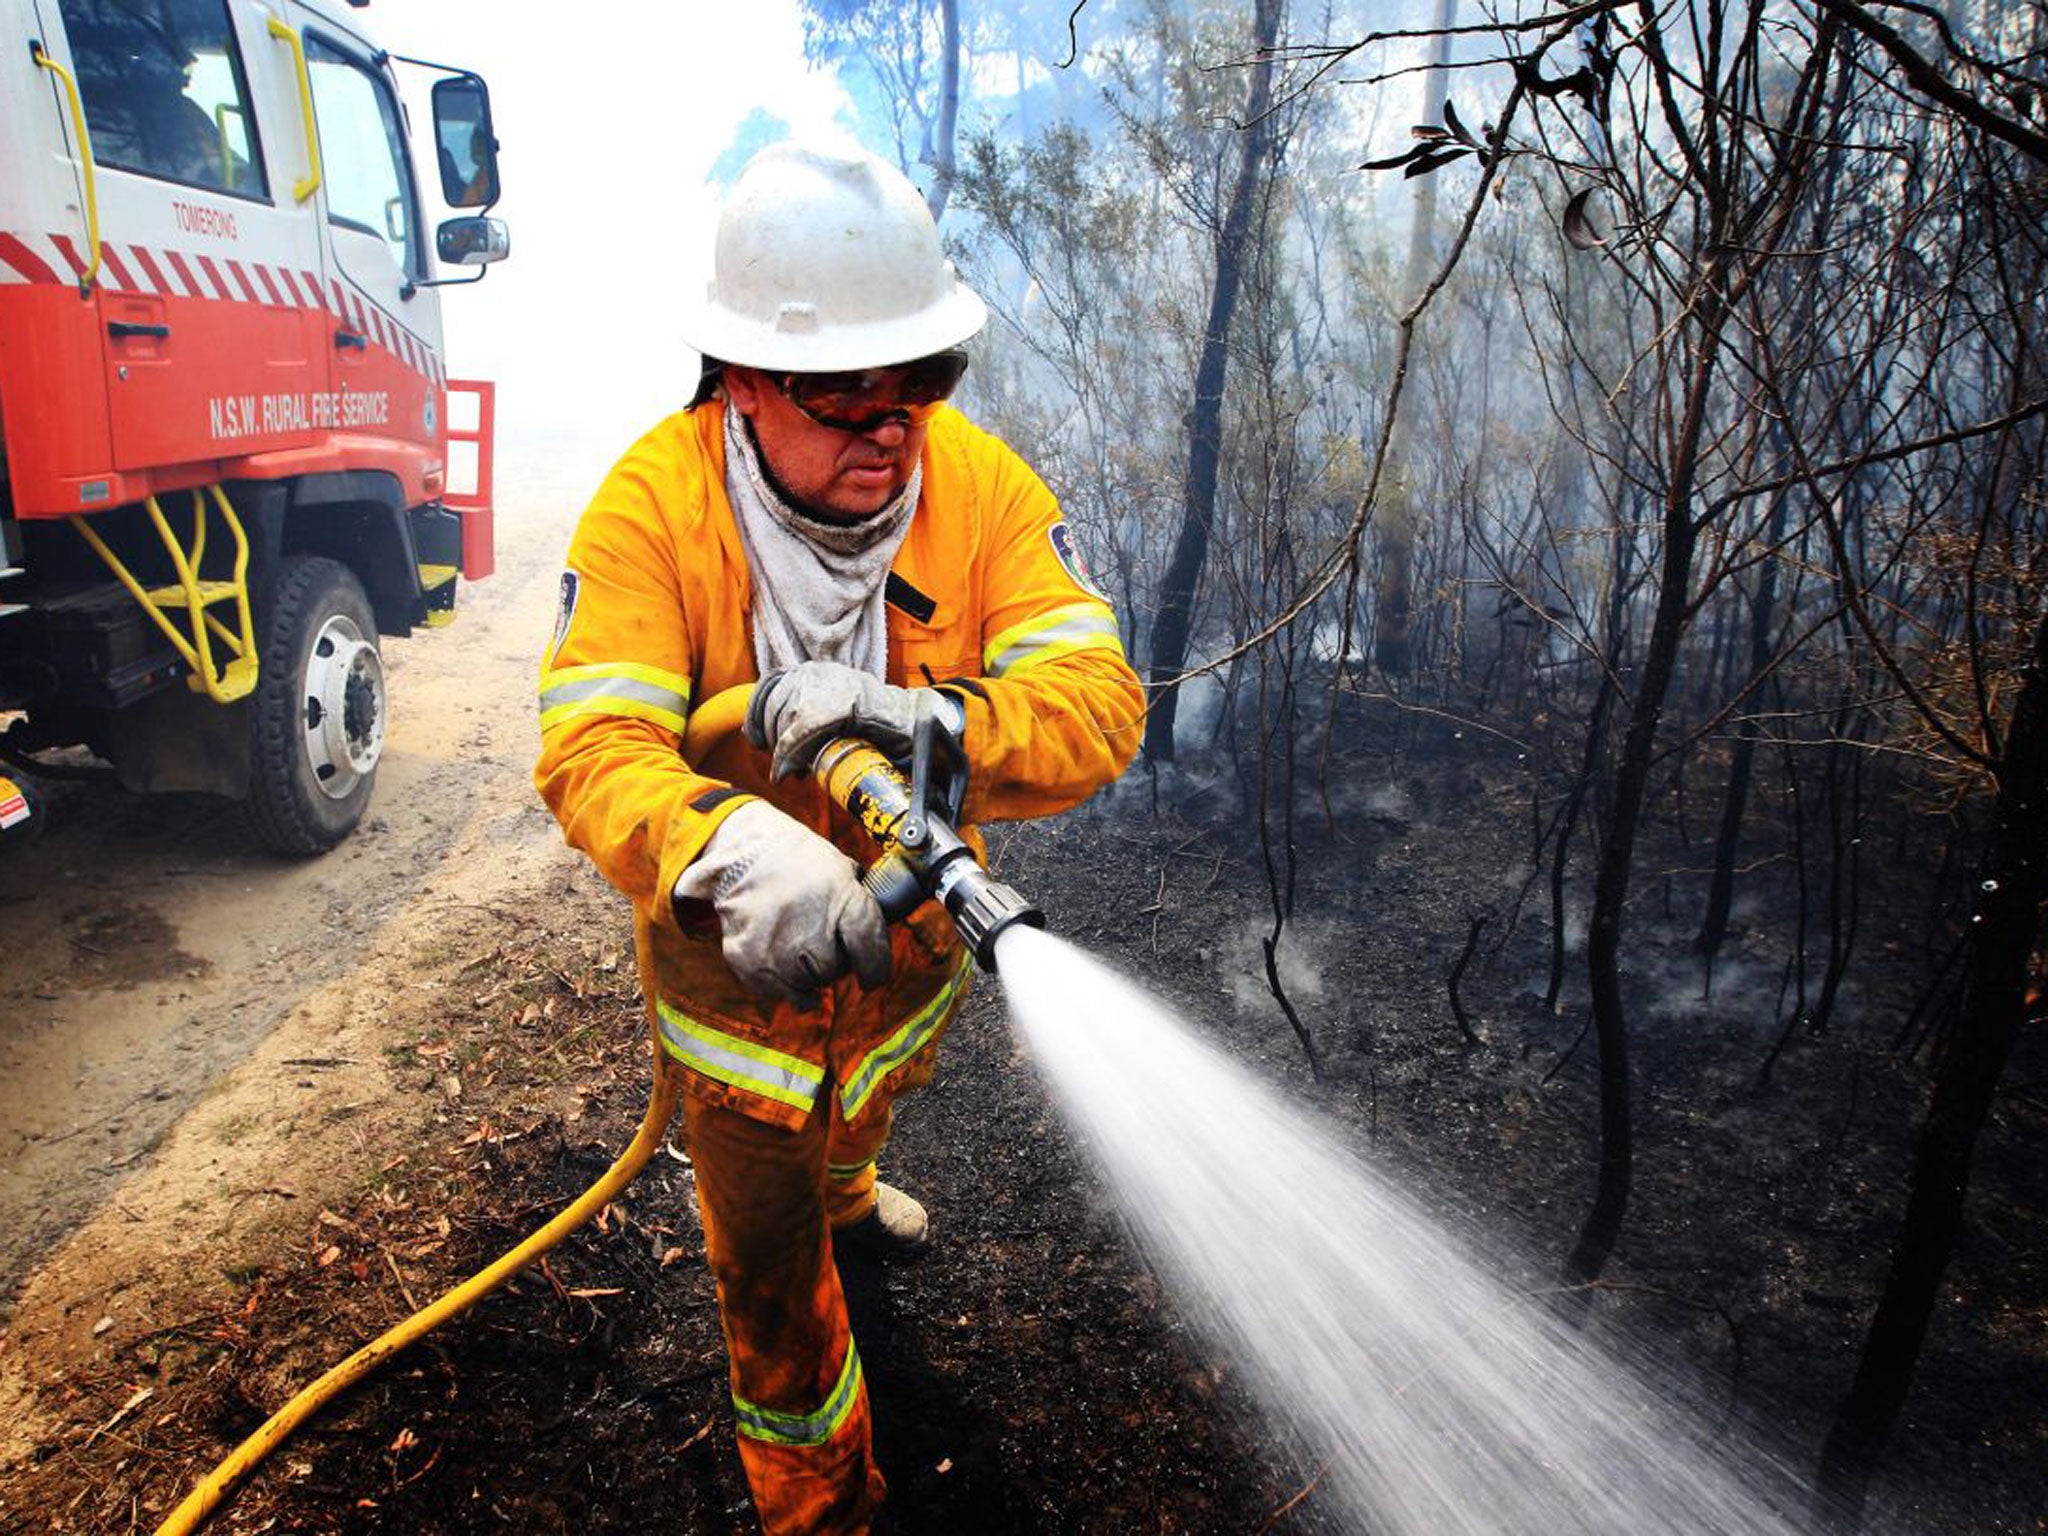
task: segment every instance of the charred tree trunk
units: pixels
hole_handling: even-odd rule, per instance
[[[2042,930],[2044,900],[2048,900],[2048,617],[2036,630],[2026,674],[1994,769],[1997,791],[1984,875],[1969,937],[1962,1007],[1923,1123],[1907,1210],[1884,1289],[1852,1383],[1825,1443],[1820,1464],[1820,1512],[1853,1527],[1860,1523],[1870,1475],[1900,1413],[1962,1221],[1972,1154],[2026,1010],[2029,964]]]
[[[1713,962],[1727,936],[1734,889],[1734,875],[1754,771],[1754,760],[1761,732],[1753,713],[1746,711],[1739,720],[1716,840],[1706,909],[1694,947],[1703,959],[1703,990],[1710,988]],[[1760,565],[1756,595],[1752,606],[1748,653],[1749,679],[1760,678],[1769,664],[1776,617],[1777,559],[1768,557]],[[1790,497],[1779,495],[1773,506],[1766,536],[1769,547],[1774,551],[1783,540]]]
[[[1688,508],[1679,504],[1667,519],[1663,583],[1615,782],[1613,810],[1602,838],[1588,938],[1588,968],[1594,1030],[1599,1059],[1600,1155],[1595,1201],[1567,1264],[1567,1272],[1578,1283],[1596,1279],[1605,1267],[1625,1214],[1632,1181],[1632,1111],[1626,1018],[1619,973],[1623,913],[1632,874],[1633,851],[1647,795],[1657,728],[1684,629],[1686,600],[1696,540]]]
[[[1384,494],[1378,522],[1382,553],[1381,571],[1374,611],[1374,659],[1383,672],[1392,677],[1406,676],[1412,665],[1411,629],[1414,552],[1418,520],[1409,441],[1411,412],[1404,391],[1388,446]],[[1436,177],[1422,176],[1417,181],[1401,303],[1410,304],[1423,289],[1434,254],[1437,193]],[[1432,67],[1427,77],[1422,122],[1435,124],[1443,121],[1457,0],[1437,0]]]
[[[1754,770],[1754,761],[1759,732],[1755,721],[1747,716],[1739,720],[1715,843],[1707,904],[1694,947],[1702,958],[1704,995],[1710,991],[1714,961],[1727,936],[1733,897],[1735,868]]]
[[[1279,969],[1278,950],[1293,912],[1298,869],[1295,831],[1297,711],[1295,681],[1295,649],[1291,636],[1278,646],[1277,664],[1281,675],[1279,698],[1271,720],[1266,725],[1261,750],[1257,811],[1261,855],[1268,884],[1273,923],[1262,944],[1268,987],[1302,1047],[1315,1081],[1324,1081],[1323,1065],[1312,1033],[1288,995]],[[1259,709],[1265,721],[1268,687],[1266,658],[1261,657]],[[1271,780],[1276,743],[1282,762],[1277,794]],[[1272,821],[1273,801],[1279,799],[1280,825],[1277,850]]]
[[[1853,717],[1830,746],[1827,785],[1830,846],[1828,957],[1808,1027],[1818,1037],[1830,1028],[1832,1011],[1854,950],[1860,918],[1861,832],[1864,820],[1863,792],[1866,758],[1861,743],[1861,722]],[[1845,790],[1841,781],[1846,776],[1849,785]]]
[[[1551,924],[1550,969],[1543,1005],[1555,1011],[1562,993],[1566,956],[1566,886],[1571,845],[1586,798],[1602,785],[1618,677],[1622,673],[1628,641],[1627,620],[1629,593],[1632,586],[1632,531],[1617,509],[1612,541],[1610,580],[1603,635],[1603,663],[1578,774],[1558,819],[1557,839],[1550,871]]]
[[[1633,1166],[1631,1091],[1626,1020],[1619,970],[1623,915],[1631,878],[1634,846],[1648,792],[1657,730],[1687,625],[1691,581],[1699,531],[1693,512],[1694,490],[1726,309],[1712,265],[1704,275],[1693,359],[1674,436],[1670,478],[1663,495],[1663,552],[1659,594],[1615,780],[1614,803],[1601,840],[1588,940],[1588,966],[1593,1026],[1599,1054],[1600,1156],[1595,1200],[1567,1263],[1567,1276],[1580,1283],[1596,1279],[1604,1269],[1626,1212]]]
[[[1189,421],[1189,461],[1183,517],[1162,583],[1151,648],[1150,679],[1154,692],[1144,732],[1144,750],[1153,761],[1173,760],[1178,677],[1186,666],[1196,591],[1207,559],[1220,473],[1223,407],[1231,325],[1251,240],[1254,206],[1272,135],[1269,119],[1275,44],[1284,7],[1283,0],[1256,0],[1254,20],[1256,52],[1248,97],[1239,164],[1216,244],[1215,280],[1199,357]]]

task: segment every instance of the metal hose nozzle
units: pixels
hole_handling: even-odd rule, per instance
[[[980,967],[995,974],[995,941],[1002,931],[1015,924],[1045,928],[1043,912],[1011,887],[990,875],[950,823],[928,806],[919,806],[908,781],[889,759],[870,743],[844,736],[827,743],[817,756],[814,773],[834,801],[845,807],[885,851],[864,880],[891,921],[901,918],[925,897],[938,899]]]

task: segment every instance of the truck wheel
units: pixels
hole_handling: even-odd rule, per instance
[[[370,797],[386,731],[387,697],[373,614],[359,581],[345,566],[324,557],[294,556],[283,562],[262,626],[259,679],[253,697],[249,817],[260,842],[278,853],[306,855],[324,852],[344,840],[359,824]]]

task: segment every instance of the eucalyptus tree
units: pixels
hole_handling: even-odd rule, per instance
[[[1187,661],[1197,586],[1208,558],[1222,458],[1224,394],[1239,290],[1252,242],[1254,214],[1270,164],[1274,141],[1272,92],[1275,50],[1283,20],[1284,0],[1254,0],[1251,22],[1251,64],[1233,167],[1224,197],[1201,204],[1213,231],[1208,308],[1202,331],[1187,422],[1188,455],[1182,518],[1160,583],[1149,656],[1152,697],[1145,728],[1144,749],[1155,762],[1173,759],[1179,677]]]

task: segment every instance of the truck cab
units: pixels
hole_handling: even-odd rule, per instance
[[[451,211],[432,236],[393,58],[368,34],[358,6],[281,0],[0,0],[0,574],[0,758],[32,772],[40,754],[83,744],[134,790],[200,790],[244,800],[260,840],[283,853],[317,853],[346,837],[364,815],[389,719],[379,640],[452,620],[459,583],[491,570],[491,386],[446,376],[440,287],[477,278],[509,245],[497,219],[498,149],[484,81],[464,69],[410,64],[436,72],[429,184]],[[471,484],[450,488],[450,439],[474,443]],[[451,394],[475,421],[450,434]]]

